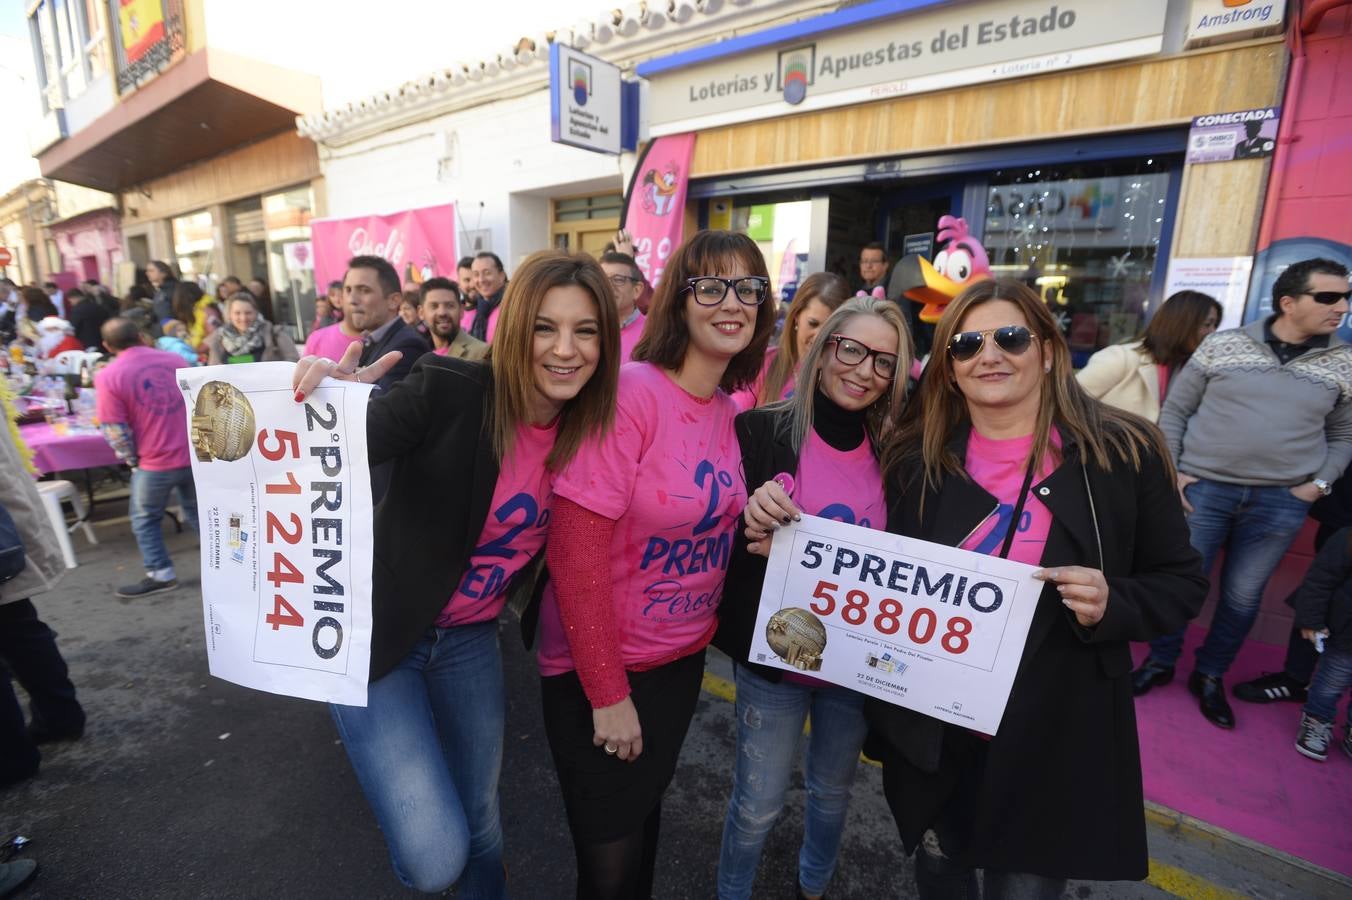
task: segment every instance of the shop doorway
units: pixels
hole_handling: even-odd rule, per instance
[[[551,247],[572,252],[584,252],[599,257],[618,231],[623,198],[619,192],[551,200]]]

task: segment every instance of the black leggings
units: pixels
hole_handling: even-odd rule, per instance
[[[578,873],[576,892],[577,900],[647,900],[652,897],[661,808],[659,803],[644,821],[641,830],[611,841],[600,843],[576,843],[575,848]]]

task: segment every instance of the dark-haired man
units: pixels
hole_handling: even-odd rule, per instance
[[[484,251],[474,257],[471,268],[481,298],[474,309],[472,320],[465,325],[472,336],[491,344],[507,283],[507,277],[501,260],[495,253]]]
[[[427,344],[420,334],[401,319],[398,312],[402,299],[402,290],[397,272],[389,262],[379,256],[356,256],[349,260],[343,282],[345,318],[354,330],[362,333],[364,346],[358,365],[367,366],[390,351],[400,351],[403,357],[376,383],[383,389],[388,389],[407,375],[417,358],[427,351]]]
[[[474,256],[468,255],[461,258],[457,263],[457,281],[461,292],[462,304],[465,311],[475,310],[480,297],[473,271]]]
[[[176,380],[176,371],[189,365],[180,355],[146,346],[136,322],[117,316],[102,325],[102,344],[115,359],[95,375],[96,412],[104,435],[120,459],[132,468],[130,511],[131,526],[142,555],[146,576],[138,583],[117,588],[116,595],[126,598],[140,597],[177,588],[176,573],[162,535],[162,519],[171,494],[176,490],[186,526],[195,534],[198,528],[196,498],[192,474],[183,397]]]
[[[861,248],[858,265],[862,290],[866,292],[872,291],[874,287],[882,286],[886,289],[888,266],[888,260],[886,251],[880,242],[872,242]]]
[[[1189,679],[1189,689],[1199,698],[1202,715],[1221,728],[1234,728],[1234,717],[1221,682],[1256,618],[1268,579],[1303,526],[1312,501],[1327,495],[1352,458],[1352,348],[1335,335],[1349,307],[1348,269],[1335,261],[1311,258],[1289,266],[1273,285],[1273,314],[1266,319],[1207,336],[1182,371],[1171,380],[1159,423],[1168,441],[1190,526],[1191,541],[1208,572],[1221,549],[1227,551],[1220,575],[1220,602]],[[1137,695],[1170,680],[1183,643],[1182,631],[1153,641],[1149,658],[1132,676]]]
[[[645,287],[645,281],[641,270],[631,255],[615,251],[603,253],[599,261],[611,284],[620,324],[620,365],[629,362],[633,348],[638,343],[644,328],[645,317],[636,304]]]
[[[463,309],[459,287],[455,281],[442,277],[434,277],[424,282],[420,287],[421,302],[420,307],[421,316],[433,343],[433,352],[439,355],[469,360],[481,360],[489,350],[487,344],[467,334],[460,326]]]

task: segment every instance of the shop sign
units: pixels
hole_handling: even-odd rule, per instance
[[[645,102],[651,135],[661,135],[856,103],[1052,72],[1158,53],[1162,46],[1167,0],[1140,0],[1129,5],[1072,0],[1052,3],[1035,0],[994,0],[982,3],[965,3],[825,34],[812,41],[784,44],[653,75]]]
[[[1192,0],[1185,46],[1189,48],[1249,38],[1282,31],[1286,1],[1282,0]]]
[[[1115,223],[1125,199],[1123,194],[1140,190],[1138,185],[1159,177],[1146,175],[1058,181],[1036,181],[1019,184],[992,186],[989,193],[985,233],[991,234],[1008,229],[1019,220],[1032,221],[1048,230],[1090,230],[1103,228],[1108,223]]]
[[[283,244],[286,269],[296,271],[307,271],[314,269],[314,259],[311,241],[297,241]]]
[[[929,260],[933,252],[934,232],[904,235],[901,256],[919,256]]]
[[[1221,329],[1239,327],[1242,321],[1253,262],[1253,256],[1216,258],[1170,258],[1164,294],[1166,298],[1181,290],[1197,291],[1215,298],[1222,306]]]
[[[1280,107],[1265,108],[1199,116],[1193,119],[1188,138],[1187,163],[1206,163],[1268,157],[1275,151],[1280,117]]]
[[[551,141],[593,151],[618,155],[621,150],[622,93],[620,71],[618,67],[592,56],[580,52],[571,47],[554,43],[550,49]]]
[[[13,258],[11,251],[7,247],[0,246],[0,267],[7,266],[12,262]]]

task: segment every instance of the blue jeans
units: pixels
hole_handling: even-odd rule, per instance
[[[166,471],[133,470],[131,478],[130,519],[135,538],[143,556],[143,566],[147,573],[158,580],[172,580],[175,576],[172,560],[165,544],[162,531],[162,521],[172,493],[176,488],[185,524],[195,534],[199,532],[195,489],[190,466]]]
[[[798,860],[800,887],[811,896],[825,893],[835,867],[860,751],[867,729],[863,714],[864,695],[839,687],[770,682],[740,664],[736,668],[737,761],[733,787],[723,831],[718,874],[719,900],[750,897],[764,843],[782,807],[788,783],[795,766],[806,718],[812,718],[805,765],[806,804],[804,837]]]
[[[432,627],[394,670],[368,686],[368,707],[331,705],[333,717],[358,779],[387,842],[395,874],[405,886],[437,894],[460,880],[460,897],[497,898],[506,896],[498,789],[504,734],[504,686],[496,621],[445,628]]]
[[[1233,662],[1257,615],[1268,580],[1304,525],[1310,505],[1293,495],[1288,488],[1229,484],[1200,479],[1184,491],[1194,511],[1187,515],[1192,546],[1202,557],[1203,571],[1209,574],[1218,553],[1223,549],[1226,553],[1220,576],[1220,601],[1206,637],[1196,656],[1196,670],[1204,675],[1222,677]],[[1152,641],[1150,659],[1172,667],[1183,650],[1183,629]]]
[[[1336,717],[1338,702],[1352,684],[1352,651],[1340,651],[1329,648],[1322,654],[1308,689],[1307,701],[1302,708],[1305,713],[1324,722],[1333,723]]]

